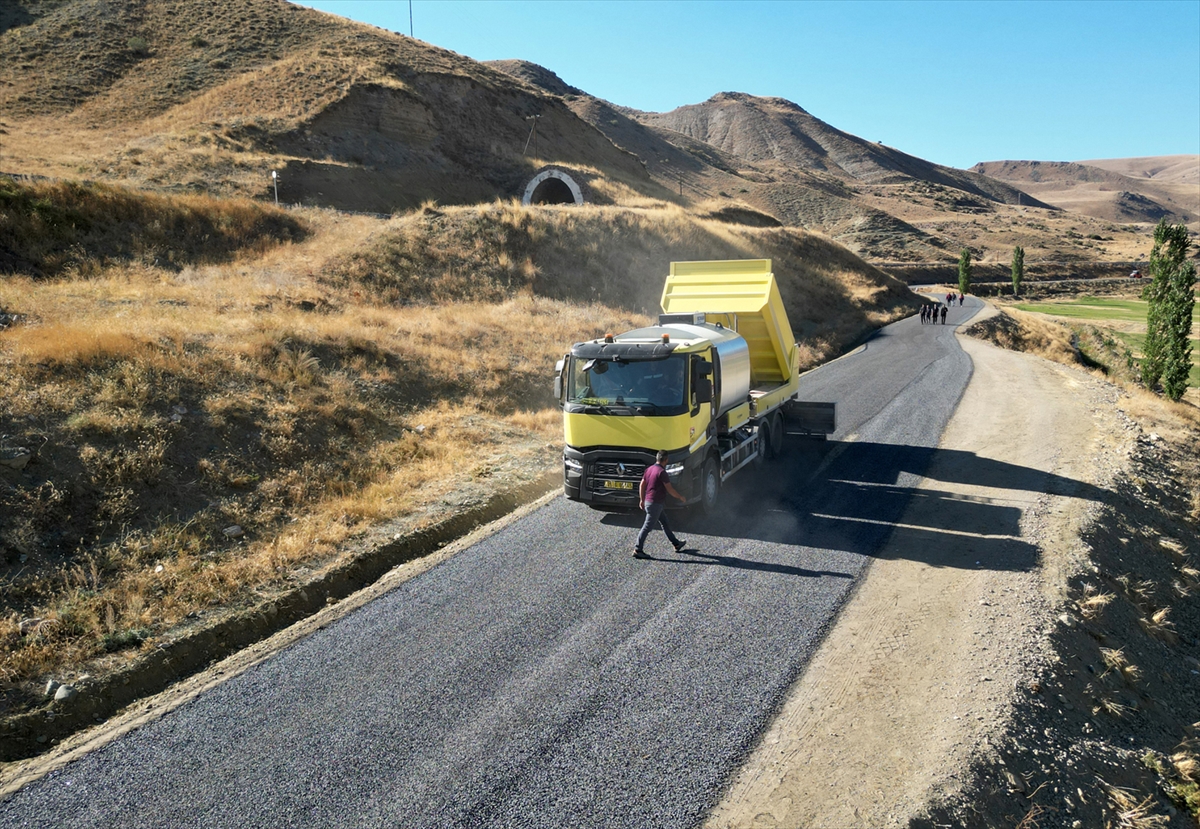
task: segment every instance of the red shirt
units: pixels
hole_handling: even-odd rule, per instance
[[[645,503],[662,503],[666,501],[668,496],[666,487],[669,477],[664,467],[656,463],[646,469],[643,476],[643,482],[645,486]]]

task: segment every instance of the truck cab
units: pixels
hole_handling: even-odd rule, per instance
[[[713,510],[723,481],[743,468],[782,450],[784,404],[794,400],[798,379],[798,353],[768,260],[672,263],[657,325],[575,344],[556,366],[555,392],[562,408],[564,421],[564,494],[599,509],[637,509],[641,476],[659,450],[667,451],[666,467],[672,483],[688,503]]]

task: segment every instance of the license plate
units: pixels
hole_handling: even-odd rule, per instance
[[[634,487],[634,483],[630,481],[622,481],[606,480],[604,483],[604,488],[609,489],[632,490]]]

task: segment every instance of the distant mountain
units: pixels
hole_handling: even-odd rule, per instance
[[[684,106],[666,113],[636,113],[641,122],[668,129],[715,146],[729,154],[758,165],[792,167],[822,172],[844,180],[873,184],[898,184],[916,180],[939,184],[997,202],[1015,204],[1020,199],[1017,189],[979,174],[938,165],[876,142],[870,142],[832,127],[788,100],[772,97],[758,97],[736,92],[722,92],[700,104]]]
[[[1104,160],[1097,162],[995,161],[976,164],[972,171],[1018,186],[1046,202],[1064,209],[1116,222],[1156,222],[1163,217],[1172,222],[1192,222],[1200,218],[1200,156],[1175,156],[1153,158]]]
[[[1139,157],[1135,158],[1087,160],[1078,163],[1111,171],[1136,179],[1152,179],[1161,183],[1188,185],[1200,188],[1200,155],[1173,155],[1169,156]],[[1200,191],[1193,191],[1199,195]]]

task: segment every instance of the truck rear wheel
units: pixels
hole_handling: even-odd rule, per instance
[[[715,511],[719,497],[720,485],[720,477],[717,463],[714,458],[710,457],[704,463],[701,478],[701,496],[700,507],[704,514],[711,514]]]
[[[778,413],[774,413],[769,416],[760,428],[760,441],[763,445],[768,460],[774,460],[782,456],[784,444],[784,432],[782,420]]]

